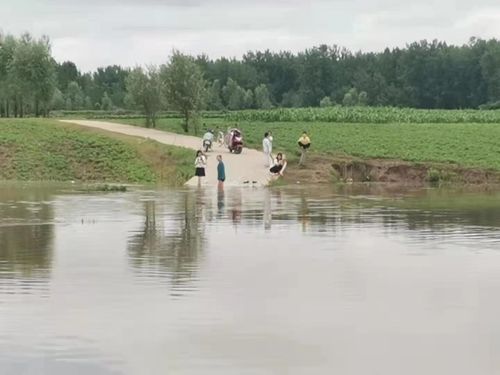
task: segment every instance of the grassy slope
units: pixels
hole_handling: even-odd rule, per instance
[[[397,159],[414,162],[427,162],[452,163],[467,167],[489,168],[500,170],[500,124],[353,124],[331,123],[285,123],[241,122],[238,126],[243,130],[246,142],[249,147],[260,148],[264,131],[271,130],[274,136],[274,148],[276,152],[283,151],[290,155],[297,152],[296,142],[302,130],[308,130],[313,143],[312,151],[340,155],[347,155],[365,158],[378,158]],[[157,127],[162,130],[182,132],[180,119],[160,119]],[[233,123],[220,119],[205,119],[206,127],[225,129]],[[124,119],[116,121],[142,126],[144,121],[140,119]]]
[[[30,119],[1,119],[0,124],[0,178],[6,180],[29,180],[78,181],[181,184],[188,179],[192,172],[192,151],[163,145],[155,142],[104,132],[99,132],[57,122],[52,120]]]

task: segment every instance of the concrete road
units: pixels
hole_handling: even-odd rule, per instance
[[[263,153],[252,149],[244,148],[243,153],[239,155],[231,154],[227,148],[214,145],[214,150],[208,153],[206,172],[207,176],[204,180],[203,185],[215,186],[217,182],[217,176],[216,165],[217,167],[216,155],[221,153],[226,169],[226,186],[242,186],[246,185],[261,186],[269,185],[270,175],[268,169],[264,164],[265,161]],[[202,149],[202,139],[197,137],[165,132],[163,131],[122,124],[101,121],[79,120],[61,120],[62,122],[75,124],[91,128],[96,128],[108,131],[154,140],[160,143],[197,150]],[[186,183],[192,186],[198,185],[197,178],[193,178]],[[195,151],[193,152],[193,174],[194,170]]]

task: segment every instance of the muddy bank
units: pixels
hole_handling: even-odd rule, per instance
[[[395,160],[374,159],[368,160],[344,157],[310,156],[306,167],[300,167],[294,163],[290,164],[283,182],[290,183],[312,184],[373,182],[413,186],[452,184],[500,184],[500,171],[466,168],[454,165],[433,163],[413,163]]]

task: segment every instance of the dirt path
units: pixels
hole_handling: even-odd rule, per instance
[[[231,154],[227,149],[215,145],[214,150],[208,154],[207,175],[203,184],[215,186],[217,182],[217,178],[216,165],[217,167],[216,155],[221,154],[225,163],[226,171],[226,185],[231,186],[245,185],[264,186],[268,184],[270,176],[267,169],[264,165],[264,158],[262,153],[258,151],[245,148],[242,154],[238,155]],[[134,126],[100,121],[78,120],[60,120],[63,122],[76,124],[82,126],[91,127],[128,135],[150,139],[165,144],[193,149],[197,150],[201,148],[202,142],[201,138],[194,137]],[[197,185],[197,179],[193,178],[186,184],[192,186]],[[195,154],[193,151],[193,171],[194,165]]]

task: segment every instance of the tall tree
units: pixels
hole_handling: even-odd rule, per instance
[[[103,68],[98,68],[96,72],[94,72],[92,90],[90,97],[96,102],[101,100],[106,92],[112,101],[116,106],[121,107],[124,105],[124,101],[126,94],[126,78],[129,73],[129,70],[117,65],[109,66]]]
[[[109,96],[107,92],[104,92],[103,96],[101,100],[101,109],[107,111],[112,110],[114,106],[114,104],[112,100]]]
[[[266,85],[262,84],[257,87],[256,87],[254,92],[255,104],[256,108],[261,109],[268,109],[272,108],[272,104],[269,91]]]
[[[229,78],[227,83],[223,89],[223,95],[226,105],[229,110],[237,110],[245,108],[245,99],[246,93],[244,89],[238,85],[238,83],[231,78]]]
[[[66,90],[66,94],[65,99],[66,105],[66,109],[71,110],[78,110],[83,108],[84,102],[84,96],[81,88],[77,82],[73,81],[68,84]]]
[[[56,69],[58,84],[58,88],[62,91],[66,90],[70,82],[78,82],[80,75],[78,69],[74,63],[70,61],[66,61],[61,64],[57,64]]]
[[[159,72],[157,66],[150,66],[145,70],[140,67],[133,69],[128,76],[126,80],[126,84],[127,90],[133,103],[142,109],[146,117],[146,127],[156,127],[156,113],[160,110],[162,102],[161,84],[159,76]]]
[[[222,96],[222,87],[220,81],[216,79],[209,88],[207,92],[207,108],[211,110],[220,110],[224,109],[224,103],[223,105],[221,94]]]
[[[203,108],[206,92],[206,87],[207,83],[204,78],[201,69],[196,63],[194,58],[183,54],[178,51],[174,51],[169,62],[161,67],[160,72],[160,77],[163,84],[163,91],[168,104],[174,109],[180,112],[183,116],[185,120],[183,126],[185,132],[189,131],[191,121],[195,120],[195,132],[197,131],[196,122],[196,118],[199,112]]]
[[[20,115],[23,116],[26,106],[31,104],[35,115],[40,115],[40,108],[46,115],[49,109],[51,100],[56,87],[56,80],[54,64],[51,56],[50,43],[48,37],[43,37],[37,40],[33,39],[30,34],[24,34],[18,43],[11,62],[8,73],[18,94],[18,104],[20,111]]]
[[[17,44],[17,40],[11,35],[4,35],[0,33],[0,116],[10,117],[10,105],[14,95],[13,96],[12,80],[9,76],[9,71]]]
[[[487,43],[486,50],[482,57],[480,62],[484,80],[486,84],[488,96],[488,101],[493,102],[500,101],[500,43],[491,41]]]

